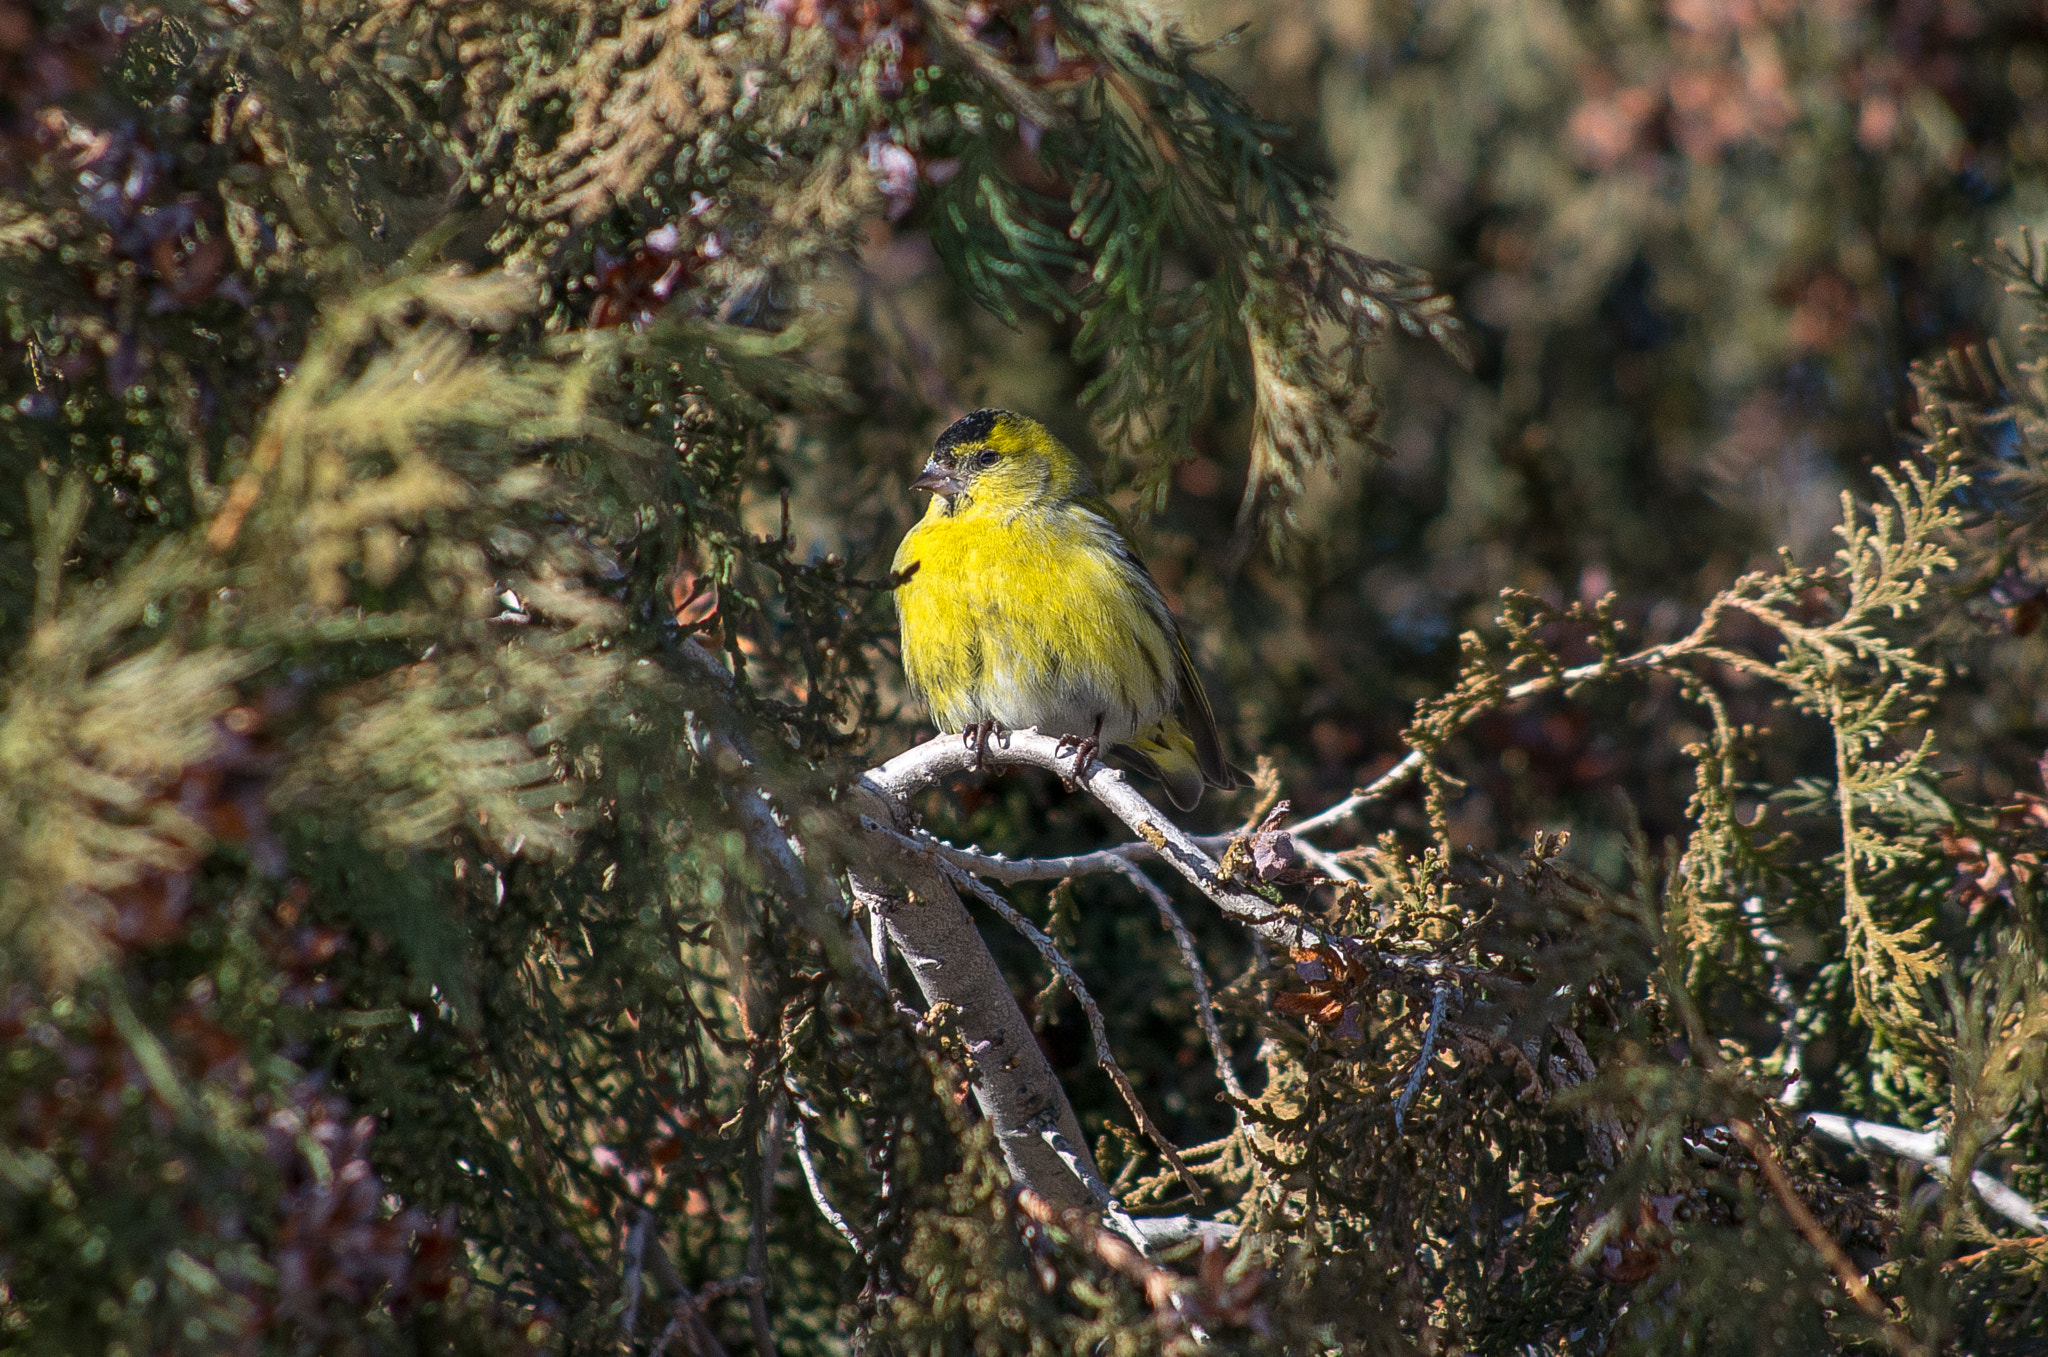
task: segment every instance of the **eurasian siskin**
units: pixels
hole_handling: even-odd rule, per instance
[[[961,418],[943,433],[914,487],[934,493],[924,518],[902,539],[893,566],[909,575],[896,590],[904,665],[912,689],[942,731],[1036,728],[1082,745],[1077,764],[1099,746],[1124,765],[1161,781],[1175,807],[1191,810],[1206,786],[1243,786],[1243,775],[1225,760],[1212,708],[1166,601],[1079,460],[1035,419],[986,408]]]

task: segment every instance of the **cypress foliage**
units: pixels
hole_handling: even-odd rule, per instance
[[[886,0],[172,1],[143,11],[0,0],[0,647],[0,1349],[25,1353],[402,1352],[2031,1352],[2048,1340],[2048,973],[2040,888],[2048,799],[2013,781],[2039,751],[2040,538],[2048,521],[2048,358],[2035,338],[1931,352],[1910,370],[1912,435],[1853,470],[1827,550],[1803,541],[1711,580],[1503,592],[1449,645],[1388,646],[1356,680],[1336,566],[1381,511],[1344,487],[1377,466],[1383,415],[1460,379],[1530,394],[1530,350],[1467,331],[1429,276],[1348,245],[1311,163],[1318,154],[1224,78],[1238,58],[1142,6]],[[1206,894],[1258,901],[1315,940],[1277,949],[1133,852],[1116,871],[1018,869],[1004,891],[1092,985],[1097,1004],[1050,982],[1034,944],[979,916],[1124,1212],[1226,1227],[1148,1250],[1014,1182],[967,1092],[989,1069],[946,1007],[917,1013],[901,968],[877,976],[854,874],[874,870],[847,787],[918,734],[896,674],[885,568],[924,443],[972,394],[1031,403],[1094,450],[1238,707],[1235,739],[1259,786],[1204,813],[1225,845]],[[958,778],[915,799],[932,834],[1037,859],[1118,843],[1115,821],[1047,776]],[[1662,749],[1549,781],[1515,728],[1564,725],[1588,758],[1620,743]],[[2035,324],[2048,324],[2048,263],[2022,236],[1984,268]],[[1180,1162],[1134,1121],[1093,1021]],[[1336,675],[1385,690],[1370,717],[1326,701]],[[1424,569],[1432,546],[1406,524],[1377,549]],[[1182,894],[1186,947],[1154,916]]]

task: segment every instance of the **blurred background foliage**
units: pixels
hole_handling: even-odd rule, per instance
[[[2040,389],[2041,261],[1991,250],[2048,216],[2048,18],[2019,2],[1191,0],[1187,8],[842,0],[357,0],[93,6],[0,0],[0,647],[0,1349],[25,1352],[808,1351],[2035,1351],[2048,1337],[2048,1251],[1952,1183],[1800,1135],[1801,1107],[1944,1131],[1953,1157],[2048,1198],[2041,971],[2048,400]],[[1346,825],[1348,883],[1311,873],[1281,883],[1334,929],[1521,977],[1536,996],[1470,1018],[1402,1109],[1428,1010],[1327,960],[1274,957],[1197,899],[1186,902],[1252,1105],[1228,1106],[1172,942],[1128,885],[1101,878],[1011,892],[1089,976],[1125,1070],[1245,1246],[1175,1257],[1183,1301],[1020,1204],[961,1096],[962,1056],[941,1018],[915,1028],[863,974],[838,895],[833,787],[923,734],[901,688],[884,576],[933,433],[983,403],[1039,415],[1098,465],[1212,678],[1233,747],[1302,813],[1336,801],[1425,741],[1438,771]],[[1024,942],[984,921],[1016,992],[1132,1209],[1194,1209],[1131,1130],[1082,1020]],[[935,832],[1020,855],[1100,847],[1114,827],[1048,777],[967,778],[921,802]],[[1836,552],[1842,495],[1893,503],[1878,469],[1906,463],[1941,487],[1906,534],[1908,593],[1875,595]],[[1506,704],[1494,686],[1677,640],[1751,571],[1716,658]],[[1824,1229],[1894,1309],[1864,1312],[1789,1214],[1736,1125],[1762,1127]],[[854,1239],[824,1220],[791,1150],[799,1131]],[[1198,829],[1246,823],[1250,794],[1203,807]],[[813,854],[764,850],[764,803]],[[1840,666],[1824,642],[1871,628]]]

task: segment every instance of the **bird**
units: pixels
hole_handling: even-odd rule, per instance
[[[912,692],[942,731],[959,731],[982,760],[992,732],[1032,728],[1058,736],[1060,753],[1073,752],[1077,778],[1101,750],[1117,763],[1159,782],[1176,809],[1192,810],[1207,786],[1233,790],[1248,779],[1226,759],[1214,712],[1173,614],[1113,508],[1101,497],[1082,462],[1039,421],[1008,410],[980,409],[955,420],[939,437],[912,489],[932,493],[925,513],[901,541],[893,563],[903,665]]]

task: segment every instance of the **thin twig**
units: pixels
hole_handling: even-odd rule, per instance
[[[1209,982],[1192,934],[1174,906],[1168,893],[1133,863],[1124,860],[1117,870],[1150,899],[1173,935],[1191,975],[1199,1020],[1212,1051],[1220,1081],[1233,1102],[1233,1112],[1239,1124],[1243,1124],[1242,1106],[1248,1099],[1235,1071],[1231,1052],[1224,1039],[1214,1011]]]
[[[934,838],[933,849],[955,865],[982,877],[1010,884],[1044,880],[1059,880],[1088,875],[1122,871],[1124,865],[1160,859],[1160,854],[1149,842],[1133,841],[1088,853],[1056,857],[1015,858],[970,847],[962,848]],[[1333,854],[1297,840],[1296,846],[1306,860],[1340,881],[1357,879]],[[1232,841],[1252,832],[1247,829],[1234,833],[1189,836],[1189,841],[1206,852],[1221,853]]]
[[[1731,1117],[1729,1127],[1758,1164],[1776,1200],[1808,1243],[1819,1252],[1856,1305],[1881,1325],[1888,1342],[1899,1352],[1919,1354],[1925,1350],[1896,1320],[1890,1307],[1872,1291],[1862,1274],[1831,1233],[1822,1226],[1797,1191],[1768,1142],[1749,1120]]]
[[[1880,1325],[1886,1342],[1901,1354],[1922,1354],[1925,1350],[1897,1320],[1890,1308],[1875,1292],[1832,1234],[1825,1229],[1799,1194],[1768,1141],[1747,1118],[1729,1118],[1729,1129],[1757,1163],[1774,1197],[1800,1233],[1834,1273],[1843,1289],[1855,1304]],[[1647,898],[1641,902],[1641,918],[1653,932],[1664,959],[1663,988],[1681,1020],[1693,1059],[1710,1074],[1720,1070],[1725,1062],[1669,952],[1661,915]]]
[[[871,950],[876,975],[880,978],[887,997],[895,1012],[914,1026],[923,1020],[924,1015],[906,1003],[889,978],[889,944],[886,916],[888,901],[865,886],[860,877],[851,877],[850,882],[855,900],[868,915],[867,943]]]
[[[1149,843],[1133,842],[1090,853],[1060,857],[1018,859],[970,848],[961,848],[933,838],[930,842],[931,850],[955,865],[978,876],[1010,884],[1042,880],[1058,880],[1087,875],[1122,871],[1124,864],[1156,859],[1159,855]]]
[[[1608,659],[1543,675],[1510,686],[1490,705],[1503,706],[1534,696],[1615,675],[1655,667],[1688,654],[1701,653],[1716,659],[1739,659],[1706,644],[1719,623],[1720,607],[1709,607],[1693,631],[1682,638],[1616,659]],[[1286,828],[1295,837],[1311,834],[1343,820],[1370,804],[1387,796],[1424,768],[1424,751],[1415,748],[1368,785],[1322,811]]]
[[[770,1105],[767,1120],[760,1136],[760,1161],[749,1231],[748,1260],[749,1274],[759,1282],[768,1277],[767,1231],[773,1212],[775,1181],[780,1162],[787,1115],[784,1098],[779,1090]],[[780,1357],[770,1328],[764,1285],[758,1285],[746,1292],[751,1329],[757,1357]]]
[[[1114,1055],[1108,1037],[1105,1020],[1082,979],[1052,939],[1035,926],[990,887],[968,873],[939,858],[943,870],[961,886],[973,893],[1032,943],[1049,966],[1053,968],[1086,1015],[1094,1040],[1098,1059],[1149,1140],[1155,1145],[1199,1203],[1207,1197],[1182,1161],[1178,1151],[1153,1122]]]
[[[1288,828],[1290,835],[1301,836],[1311,834],[1347,818],[1365,806],[1389,795],[1420,770],[1425,760],[1420,750],[1412,750],[1366,787],[1358,789],[1342,800]]]
[[[1936,1133],[1910,1130],[1829,1113],[1809,1112],[1799,1118],[1802,1124],[1834,1140],[1867,1154],[1873,1147],[1925,1165],[1938,1177],[1948,1178],[1952,1160],[1943,1151],[1942,1137]],[[2027,1198],[1982,1170],[1972,1172],[1970,1182],[1988,1207],[2011,1221],[2038,1234],[2048,1234],[2048,1221]]]
[[[622,1288],[623,1309],[620,1321],[620,1332],[622,1339],[630,1349],[635,1329],[641,1300],[642,1278],[646,1248],[653,1217],[650,1209],[641,1207],[627,1235]]]
[[[1292,845],[1295,851],[1314,868],[1325,876],[1339,881],[1354,882],[1360,879],[1340,861],[1338,855],[1328,852],[1305,840],[1293,838]]]
[[[1235,1239],[1239,1228],[1234,1225],[1188,1215],[1139,1219],[1129,1215],[1111,1189],[1050,1118],[1041,1124],[1040,1134],[1049,1148],[1062,1159],[1091,1196],[1111,1228],[1148,1257],[1156,1250],[1191,1239],[1201,1239],[1205,1245],[1224,1245]]]
[[[1096,1201],[1105,1218],[1117,1232],[1142,1251],[1146,1248],[1145,1235],[1121,1205],[1108,1185],[1068,1140],[1056,1123],[1048,1119],[1041,1125],[1040,1134],[1047,1145],[1068,1167]]]
[[[790,1092],[797,1115],[792,1125],[794,1143],[799,1162],[815,1206],[841,1237],[864,1259],[870,1258],[869,1250],[859,1233],[829,1199],[814,1161],[809,1142],[807,1122],[818,1115],[815,1109],[791,1088]],[[784,1084],[788,1087],[788,1075]]]
[[[1786,945],[1764,920],[1761,898],[1752,894],[1741,902],[1741,910],[1771,972],[1770,994],[1781,1012],[1780,1029],[1786,1053],[1782,1069],[1786,1082],[1777,1100],[1789,1107],[1798,1107],[1803,1100],[1805,1089],[1803,1074],[1804,1043],[1797,1026],[1797,998],[1783,964]]]
[[[1408,1079],[1405,1087],[1396,1104],[1394,1121],[1397,1132],[1404,1130],[1405,1116],[1418,1093],[1435,1052],[1450,994],[1450,986],[1438,985],[1432,996],[1430,1015],[1421,1050]]]
[[[1097,1226],[1081,1211],[1061,1210],[1030,1189],[1019,1189],[1016,1202],[1025,1216],[1042,1227],[1058,1228],[1069,1234],[1110,1267],[1137,1282],[1160,1318],[1179,1320],[1175,1300],[1185,1283],[1177,1274],[1147,1259],[1140,1248]]]

